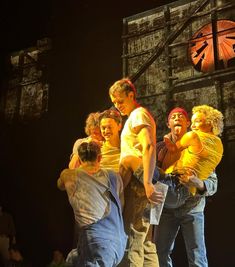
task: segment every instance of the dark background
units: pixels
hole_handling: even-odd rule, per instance
[[[17,240],[21,246],[23,254],[33,262],[33,266],[44,266],[48,263],[53,249],[60,248],[66,253],[71,249],[73,237],[73,215],[65,193],[60,191],[56,187],[56,181],[61,170],[67,166],[74,141],[79,137],[84,136],[84,124],[87,114],[94,111],[103,110],[111,105],[107,92],[110,85],[116,80],[122,77],[121,55],[122,51],[122,18],[142,12],[173,1],[142,0],[96,1],[87,0],[79,1],[24,0],[16,1],[1,1],[1,55],[1,80],[4,80],[7,74],[5,58],[11,52],[34,46],[37,40],[46,37],[52,38],[52,49],[50,53],[50,66],[49,111],[41,119],[25,123],[17,123],[9,124],[1,118],[0,143],[1,158],[0,169],[1,173],[0,194],[0,200],[7,211],[13,215],[17,230]],[[217,171],[220,181],[218,193],[208,201],[206,212],[206,238],[210,267],[235,266],[233,241],[234,235],[234,175],[230,170],[234,161],[230,156],[234,150],[234,144],[225,144],[225,156]],[[180,235],[173,255],[177,267],[187,267],[183,242]]]

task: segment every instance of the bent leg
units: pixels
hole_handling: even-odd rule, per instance
[[[128,238],[127,252],[125,258],[120,266],[138,267],[141,266],[150,266],[159,267],[157,259],[156,248],[147,237],[150,225],[143,217],[145,208],[148,202],[145,192],[144,186],[138,180],[133,177],[131,181],[125,190],[125,205],[123,213],[125,228],[125,230],[128,235],[129,239]],[[144,265],[146,261],[150,265]]]
[[[144,243],[144,263],[143,267],[159,267],[158,257],[156,251],[156,247],[154,243],[152,242],[152,238],[150,239],[147,237]],[[152,228],[150,225],[151,235],[152,237]]]
[[[115,251],[112,246],[112,242],[110,241],[104,240],[100,240],[100,242],[92,243],[88,244],[88,246],[83,248],[83,252],[79,256],[78,262],[76,267],[84,266],[85,267],[113,267],[117,266],[118,263],[117,263]]]
[[[119,172],[122,178],[123,182],[124,188],[128,185],[132,177],[132,175],[142,164],[142,160],[139,158],[132,156],[125,156],[121,161],[119,169]]]

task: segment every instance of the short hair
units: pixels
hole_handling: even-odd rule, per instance
[[[85,132],[87,135],[88,137],[91,133],[91,128],[94,128],[99,127],[99,120],[100,112],[93,112],[95,113],[90,113],[87,118],[86,121],[85,128]]]
[[[113,109],[109,109],[104,111],[100,114],[99,121],[100,123],[101,121],[101,120],[105,118],[109,118],[113,119],[118,123],[116,124],[121,124],[122,122],[122,118],[120,114],[117,110]]]
[[[88,142],[82,142],[78,147],[78,155],[81,161],[84,162],[93,162],[97,160],[98,155],[102,154],[101,153],[100,145],[96,142],[95,141],[92,141]]]
[[[223,125],[224,127],[223,120],[223,114],[218,110],[210,106],[206,105],[199,105],[201,106],[197,106],[193,107],[192,112],[194,114],[197,112],[202,113],[205,115],[207,124],[208,123],[211,124],[213,134],[217,135],[221,135],[221,134],[223,131]]]
[[[114,95],[116,92],[121,93],[125,92],[126,94],[126,96],[129,92],[133,92],[134,94],[134,98],[136,98],[137,93],[136,89],[134,85],[129,78],[124,78],[122,79],[117,81],[110,87],[109,91],[109,95]]]

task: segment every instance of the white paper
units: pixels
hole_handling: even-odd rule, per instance
[[[164,196],[164,199],[162,203],[156,204],[151,203],[150,208],[150,224],[157,225],[159,224],[160,218],[164,204],[166,196],[168,189],[168,185],[162,183],[158,181],[154,186],[155,186],[155,190],[158,192],[162,192]]]

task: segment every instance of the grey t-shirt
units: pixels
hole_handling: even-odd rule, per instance
[[[75,175],[76,175],[74,188],[68,194],[69,201],[74,211],[75,219],[80,227],[91,224],[105,217],[109,213],[110,207],[110,194],[108,190],[110,186],[109,183],[108,174],[107,170],[101,169],[97,172],[93,174],[89,174],[81,168],[70,171],[75,171]]]

